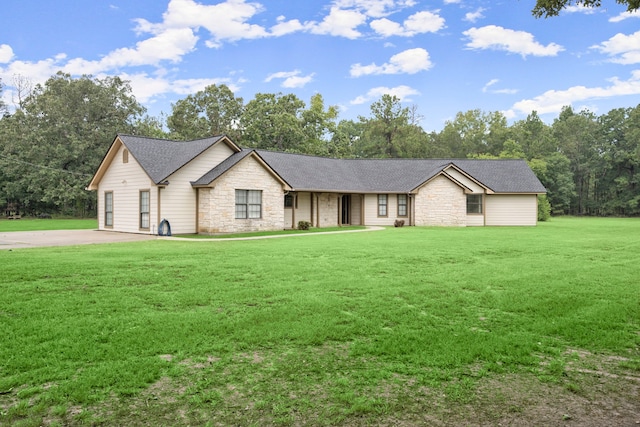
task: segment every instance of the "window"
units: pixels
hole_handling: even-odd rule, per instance
[[[284,207],[287,208],[292,208],[293,206],[293,196],[290,194],[286,194],[284,197]]]
[[[467,197],[467,214],[482,214],[482,204],[483,198],[482,194],[468,194]]]
[[[113,192],[104,192],[104,223],[105,227],[113,227]]]
[[[388,215],[387,210],[387,198],[388,198],[386,194],[381,194],[379,195],[378,196],[378,216],[386,216]]]
[[[140,192],[140,229],[149,229],[150,227],[149,219],[150,219],[150,190],[144,190]]]
[[[407,200],[408,198],[406,194],[399,194],[397,196],[398,212],[398,216],[404,217],[407,216]]]
[[[261,218],[261,210],[262,190],[236,190],[235,194],[236,200],[236,219],[257,219]]]
[[[129,153],[127,149],[124,149],[122,155],[122,156],[123,163],[128,163],[129,157]]]

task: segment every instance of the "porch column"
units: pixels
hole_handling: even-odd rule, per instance
[[[296,229],[296,220],[295,216],[297,203],[297,193],[292,193],[292,229]]]
[[[338,201],[337,205],[338,205],[337,211],[338,215],[337,220],[338,226],[341,227],[342,225],[342,196],[343,195],[339,194],[336,196],[338,197]]]
[[[313,228],[314,224],[314,205],[315,207],[314,201],[315,193],[310,193],[310,223]]]

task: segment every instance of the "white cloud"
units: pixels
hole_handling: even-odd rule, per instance
[[[488,82],[485,85],[482,89],[483,94],[484,93],[503,94],[514,94],[518,92],[518,90],[516,89],[493,89],[491,88],[501,81],[498,79],[493,79]]]
[[[429,53],[424,49],[420,48],[416,48],[403,51],[391,57],[388,63],[380,65],[373,64],[367,65],[355,64],[351,66],[350,73],[352,77],[359,77],[364,75],[379,74],[413,74],[430,69],[432,65],[429,57]]]
[[[461,0],[444,0],[444,4],[457,4],[461,2]]]
[[[609,19],[609,22],[615,23],[620,22],[627,19],[634,18],[640,18],[640,11],[637,10],[632,12],[627,11],[623,12],[616,16]]]
[[[342,9],[355,9],[370,17],[379,18],[388,15],[394,11],[407,7],[411,7],[415,6],[416,2],[415,0],[335,0],[334,5]]]
[[[366,16],[362,13],[355,10],[346,10],[333,6],[329,15],[325,17],[323,21],[319,23],[311,23],[307,25],[312,34],[339,36],[350,39],[354,39],[358,38],[362,35],[356,28],[366,22]]]
[[[608,98],[621,96],[640,95],[640,69],[633,71],[631,77],[627,80],[621,80],[617,77],[609,78],[610,85],[605,87],[596,87],[574,86],[564,90],[550,90],[532,99],[522,100],[515,103],[507,113],[512,116],[517,112],[524,114],[528,114],[535,110],[540,114],[553,113],[557,113],[561,111],[562,107],[578,102],[582,103],[589,100]]]
[[[8,63],[13,59],[14,55],[14,53],[10,45],[4,44],[0,44],[0,64],[4,63]]]
[[[366,93],[368,94],[359,96],[350,102],[350,104],[355,105],[363,104],[372,100],[375,100],[386,94],[399,98],[401,102],[407,102],[412,101],[407,97],[421,93],[416,90],[406,85],[402,85],[393,88],[385,87],[379,87],[373,88]]]
[[[581,5],[569,5],[563,8],[563,12],[568,13],[578,13],[589,14],[587,15],[593,14],[596,12],[596,8],[592,7],[589,7]]]
[[[275,79],[283,79],[281,86],[285,88],[299,88],[303,87],[308,83],[312,81],[315,73],[310,74],[306,76],[301,76],[301,70],[293,70],[295,71],[281,72],[277,72],[270,75],[265,79],[265,82],[269,82]]]
[[[426,11],[422,11],[412,15],[407,18],[402,25],[386,18],[375,20],[370,23],[371,28],[377,33],[385,37],[396,36],[411,37],[419,34],[438,31],[444,27],[445,20],[436,13]]]
[[[485,9],[483,8],[478,8],[477,10],[473,12],[469,12],[465,14],[464,20],[473,23],[480,19],[484,18],[484,17],[483,13]]]
[[[277,24],[271,27],[271,34],[276,37],[282,36],[293,33],[301,31],[305,29],[305,27],[300,21],[296,19],[288,21],[285,20],[285,17],[279,16]]]
[[[631,64],[640,63],[640,30],[630,35],[626,35],[619,33],[599,45],[592,46],[591,48],[599,50],[599,51],[612,57],[611,62],[623,64]]]
[[[557,44],[553,43],[544,46],[534,40],[534,36],[530,33],[508,29],[498,26],[490,25],[479,28],[472,28],[462,33],[471,40],[466,46],[471,49],[486,49],[503,50],[512,53],[516,53],[524,57],[528,55],[539,56],[555,56],[565,48]]]
[[[244,0],[229,0],[213,5],[206,5],[197,3],[193,0],[171,0],[163,17],[163,22],[157,25],[162,29],[175,28],[189,28],[196,29],[202,27],[209,31],[212,37],[207,44],[212,47],[220,47],[224,41],[235,41],[243,39],[254,39],[270,36],[264,27],[246,22],[264,9],[257,3],[248,3]],[[152,24],[149,28],[152,32],[154,28]],[[141,31],[146,27],[140,26]]]

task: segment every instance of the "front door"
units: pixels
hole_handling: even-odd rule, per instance
[[[350,216],[351,195],[343,195],[342,197],[342,201],[341,224],[343,225],[347,225],[351,223]]]

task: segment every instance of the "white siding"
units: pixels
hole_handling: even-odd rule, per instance
[[[477,184],[455,169],[453,168],[448,168],[445,172],[462,184],[471,189],[473,193],[484,193],[484,188],[483,188]]]
[[[289,208],[285,208],[285,213],[284,228],[297,228],[298,221],[305,221],[312,222],[311,211],[311,194],[307,192],[299,192],[301,193],[296,193],[297,207]],[[295,209],[295,222],[293,218],[293,213],[294,209]]]
[[[484,215],[482,214],[467,214],[466,223],[467,226],[484,226]]]
[[[364,215],[365,213],[364,225],[387,226],[393,226],[396,220],[405,220],[405,226],[409,224],[409,216],[399,217],[398,215],[397,194],[387,194],[387,216],[378,216],[378,194],[366,194],[364,197]],[[408,205],[408,211],[410,210],[410,206]]]
[[[123,155],[124,147],[121,145],[111,164],[100,181],[97,194],[98,200],[98,229],[136,233],[152,233],[158,228],[155,220],[157,216],[157,188],[136,160],[129,153],[128,163],[123,163]],[[139,190],[150,190],[150,230],[139,230]],[[104,192],[113,192],[113,227],[104,227]]]
[[[170,223],[173,234],[187,234],[196,233],[196,217],[197,213],[196,200],[196,191],[190,183],[197,180],[214,167],[231,155],[233,151],[224,143],[218,143],[207,150],[172,175],[168,177],[169,185],[161,191],[161,201],[160,220],[165,219]]]
[[[528,225],[533,226],[537,224],[537,195],[485,195],[485,207],[486,225],[508,225],[513,226]]]

